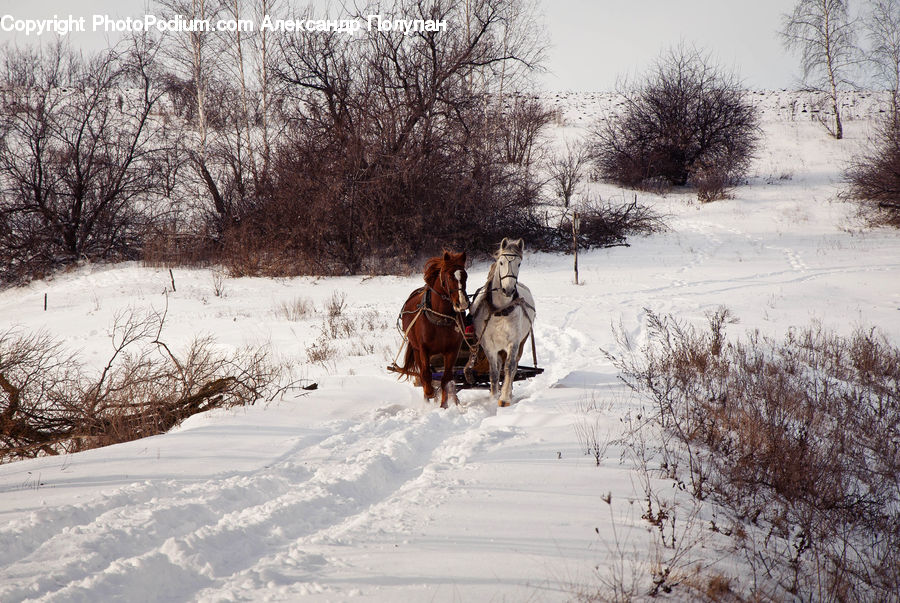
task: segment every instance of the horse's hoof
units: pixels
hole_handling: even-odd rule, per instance
[[[501,407],[508,407],[512,404],[509,401],[501,400],[498,401],[498,406]]]
[[[448,408],[448,404],[446,402],[442,402],[440,406],[442,409],[446,409]]]

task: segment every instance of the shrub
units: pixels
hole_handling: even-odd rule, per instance
[[[624,109],[593,127],[593,156],[599,173],[602,177],[625,186],[643,188],[658,188],[660,183],[680,186],[694,181],[698,174],[713,170],[732,186],[745,174],[759,137],[757,111],[746,99],[738,78],[710,64],[708,57],[697,51],[680,47],[661,58],[640,87],[624,92]]]
[[[728,174],[715,168],[706,168],[697,171],[693,177],[693,181],[696,187],[698,200],[702,203],[706,203],[727,198],[730,181]]]
[[[305,297],[297,297],[292,300],[283,302],[276,307],[275,314],[287,320],[294,322],[302,320],[308,317],[313,313],[314,309],[312,301]]]
[[[870,146],[872,150],[868,153],[855,158],[845,175],[850,185],[844,196],[858,201],[861,217],[871,225],[884,225],[900,228],[900,126],[887,120],[877,132]]]
[[[634,235],[646,235],[665,230],[663,218],[650,207],[639,202],[635,194],[633,200],[614,201],[599,199],[591,199],[584,201],[573,207],[577,212],[580,225],[578,231],[578,246],[582,249],[626,245],[626,237]],[[521,227],[523,234],[528,240],[531,247],[546,251],[558,251],[567,252],[572,250],[572,214],[566,213],[555,226],[535,219]]]
[[[653,419],[671,436],[662,440],[662,466],[697,498],[709,498],[724,511],[710,527],[730,536],[755,574],[746,585],[755,597],[787,598],[791,595],[818,600],[891,600],[900,590],[900,459],[897,446],[900,421],[900,351],[875,330],[859,330],[849,337],[836,336],[817,326],[790,330],[781,342],[753,333],[746,341],[726,342],[725,325],[731,320],[726,309],[710,316],[706,333],[649,313],[650,341],[640,352],[630,348],[624,336],[619,338],[627,352],[615,360],[629,386],[654,403]]]
[[[249,404],[279,392],[284,368],[271,362],[267,350],[262,348],[241,350],[232,354],[218,352],[211,338],[196,339],[182,355],[175,355],[161,338],[165,315],[152,313],[142,316],[132,312],[118,316],[110,332],[114,350],[105,367],[97,374],[88,373],[76,356],[65,351],[59,342],[44,334],[29,334],[11,330],[0,333],[0,462],[49,454],[69,453],[132,440],[167,431],[191,415],[215,408]]]
[[[518,236],[538,199],[539,184],[532,168],[541,133],[552,117],[537,101],[514,93],[513,83],[525,76],[541,57],[524,14],[506,0],[479,0],[464,4],[405,0],[392,5],[397,14],[426,14],[452,23],[441,35],[413,36],[394,31],[364,31],[352,38],[339,33],[287,37],[271,72],[285,101],[282,117],[292,134],[271,151],[271,184],[240,217],[241,237],[225,232],[225,254],[260,256],[259,271],[271,275],[271,258],[295,257],[308,273],[393,273],[444,247],[487,249],[504,236]],[[452,26],[478,21],[478,28]]]

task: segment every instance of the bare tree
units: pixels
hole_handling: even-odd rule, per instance
[[[844,194],[846,198],[859,201],[859,216],[864,222],[874,226],[890,226],[900,229],[900,131],[895,116],[881,124],[870,139],[866,151],[854,158],[844,174],[849,185]]]
[[[271,101],[273,90],[273,80],[269,66],[270,58],[270,50],[273,44],[272,35],[267,29],[259,31],[252,39],[255,73],[259,96],[259,125],[262,148],[261,156],[262,162],[260,169],[265,179],[269,172],[269,165],[272,155],[271,149],[274,142],[272,128],[272,115],[274,107]],[[277,14],[284,9],[282,0],[253,0],[251,9],[255,17],[256,23],[261,23],[265,15]]]
[[[804,82],[815,89],[827,91],[834,115],[834,127],[829,129],[836,139],[843,139],[843,127],[840,108],[840,91],[850,84],[851,69],[859,62],[856,44],[856,21],[849,17],[847,0],[798,0],[792,13],[784,15],[784,24],[780,33],[787,48],[799,50]]]
[[[233,221],[234,211],[222,189],[222,170],[217,168],[211,158],[212,124],[221,118],[218,110],[224,108],[218,98],[216,103],[210,100],[220,95],[215,88],[223,59],[222,38],[199,26],[180,35],[168,35],[163,38],[167,66],[170,71],[171,88],[184,91],[189,104],[185,106],[192,120],[191,127],[197,139],[188,145],[190,160],[201,185],[206,189],[215,215],[225,222]],[[159,0],[159,4],[165,17],[183,19],[187,22],[201,23],[206,21],[213,22],[223,13],[224,3],[217,0]]]
[[[886,86],[891,94],[891,121],[894,126],[900,126],[900,0],[872,0],[869,11],[864,21],[867,37],[871,45],[867,57],[874,70],[878,82]]]
[[[124,258],[136,256],[154,202],[149,202],[165,180],[167,167],[164,157],[169,143],[165,127],[150,117],[162,95],[155,72],[155,45],[145,39],[134,39],[124,51],[109,50],[87,59],[59,44],[44,50],[7,50],[3,108],[0,112],[0,218],[7,235],[0,242],[0,280],[16,280],[80,258]]]
[[[508,106],[501,107],[499,113],[487,111],[484,116],[491,118],[491,125],[486,127],[492,129],[492,135],[486,137],[491,142],[499,146],[501,155],[507,163],[529,167],[541,154],[540,135],[552,120],[553,113],[536,98],[520,94],[513,96]]]
[[[535,67],[541,53],[523,19],[513,19],[517,4],[508,0],[404,0],[387,7],[374,2],[348,15],[365,22],[368,14],[379,14],[386,20],[398,18],[448,23],[443,30],[400,31],[394,28],[365,28],[355,38],[336,31],[279,37],[279,59],[270,63],[290,110],[291,138],[278,154],[276,179],[280,186],[266,216],[284,215],[281,224],[304,224],[290,235],[303,247],[313,251],[323,270],[360,271],[366,259],[383,252],[393,258],[421,253],[424,246],[467,243],[500,222],[500,216],[515,214],[528,198],[535,198],[537,189],[524,166],[507,164],[497,151],[502,145],[487,138],[498,135],[501,128],[484,126],[497,116],[492,94],[498,94],[502,77],[506,86]],[[530,131],[513,151],[524,164],[533,148],[534,133]],[[424,227],[431,235],[421,236]]]
[[[566,147],[564,152],[551,158],[548,163],[548,168],[554,193],[563,203],[564,209],[568,210],[579,185],[583,180],[589,157],[586,146],[580,142],[572,143],[566,140]]]
[[[265,189],[270,186],[270,163],[272,147],[278,144],[278,123],[272,117],[278,103],[272,103],[271,50],[273,33],[267,30],[244,30],[240,24],[245,21],[261,22],[263,16],[281,8],[279,0],[157,0],[164,14],[188,19],[205,19],[214,22],[219,18],[226,18],[239,24],[236,29],[209,31],[199,29],[177,36],[165,36],[169,88],[188,135],[186,140],[194,178],[185,180],[183,188],[196,194],[196,207],[203,217],[199,229],[213,244],[220,245],[229,229],[235,227],[250,213]]]

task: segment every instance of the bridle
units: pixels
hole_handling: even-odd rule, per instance
[[[468,297],[464,292],[464,287],[461,283],[467,281],[467,274],[465,269],[457,268],[454,272],[459,272],[460,276],[455,278],[456,286],[452,291],[448,283],[450,270],[442,269],[439,275],[439,280],[444,289],[448,293],[444,294],[430,286],[429,288],[442,299],[450,304],[455,313],[461,312],[465,310],[458,310],[455,300],[460,299],[462,293]]]
[[[513,273],[511,267],[506,274],[500,274],[498,265],[498,273],[500,284],[499,288],[505,295],[514,295],[517,290],[516,286],[517,286],[518,277],[517,273]],[[513,253],[500,253],[498,256],[498,262],[501,257],[507,258],[507,261],[511,263],[515,258],[521,261],[522,257],[521,254]],[[504,285],[504,279],[513,279],[512,293],[508,293]]]

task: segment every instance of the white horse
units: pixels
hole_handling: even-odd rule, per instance
[[[498,397],[498,405],[502,407],[511,405],[512,383],[516,374],[524,343],[531,330],[536,313],[534,300],[529,289],[517,279],[524,250],[523,239],[511,240],[504,238],[495,256],[496,260],[489,270],[487,282],[477,295],[472,305],[473,326],[479,342],[486,355],[490,369],[490,384],[491,396]],[[505,374],[502,389],[498,385],[501,371]]]

